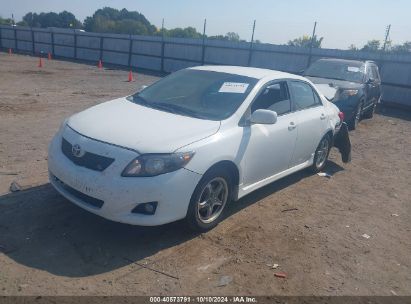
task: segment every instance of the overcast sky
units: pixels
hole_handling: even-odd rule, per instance
[[[289,40],[312,32],[314,21],[318,21],[317,33],[320,37],[324,37],[323,47],[330,48],[346,48],[352,43],[358,46],[363,46],[368,40],[375,39],[383,40],[387,24],[392,24],[391,38],[394,44],[411,41],[411,0],[285,0],[281,1],[271,0],[121,0],[114,1],[98,0],[0,0],[0,17],[9,18],[13,12],[16,21],[20,21],[24,14],[30,11],[37,12],[61,11],[66,10],[75,14],[77,18],[83,21],[85,17],[92,15],[96,9],[108,6],[120,9],[136,10],[144,14],[151,23],[160,28],[162,18],[165,18],[165,28],[193,26],[202,33],[203,19],[207,18],[207,34],[212,35],[233,32],[239,33],[242,39],[250,40],[253,20],[257,20],[255,38],[268,43],[284,44]]]

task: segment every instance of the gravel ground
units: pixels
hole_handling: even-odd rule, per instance
[[[136,227],[111,222],[88,213],[70,203],[54,191],[47,181],[47,144],[65,117],[101,102],[132,93],[140,87],[156,81],[159,77],[138,73],[134,82],[127,82],[127,71],[100,69],[90,65],[55,60],[46,62],[43,68],[37,68],[37,58],[0,53],[0,295],[247,295],[411,295],[411,113],[383,108],[372,120],[363,121],[357,131],[351,133],[353,148],[353,162],[347,165],[342,163],[337,152],[332,152],[327,171],[333,176],[329,179],[305,172],[297,173],[270,185],[231,205],[224,221],[215,230],[199,235],[187,231],[181,222],[153,228]],[[16,193],[8,193],[12,181],[18,182],[24,190]],[[275,277],[276,272],[286,272],[286,278]]]

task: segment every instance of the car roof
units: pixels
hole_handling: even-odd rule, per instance
[[[284,72],[273,70],[258,68],[251,67],[233,66],[226,66],[214,65],[212,66],[203,66],[191,67],[190,69],[196,70],[209,71],[232,74],[249,77],[257,79],[269,78],[272,79],[280,79],[289,78],[293,79],[306,80],[305,78],[300,76]]]
[[[323,58],[318,60],[319,61],[337,62],[343,63],[355,65],[361,65],[367,63],[365,62],[374,63],[370,61],[350,60],[345,59],[329,58]]]

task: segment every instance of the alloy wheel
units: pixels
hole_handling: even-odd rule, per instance
[[[329,142],[327,138],[324,138],[321,142],[319,146],[317,151],[316,164],[317,168],[321,168],[324,164],[326,162],[329,150]]]
[[[220,177],[216,177],[209,182],[203,189],[197,204],[198,219],[202,222],[207,224],[212,222],[218,218],[222,212],[227,202],[228,196],[228,187],[227,183],[224,179]]]

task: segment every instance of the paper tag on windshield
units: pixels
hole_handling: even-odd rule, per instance
[[[360,70],[360,68],[358,67],[350,67],[350,66],[347,68],[349,72],[359,72]]]
[[[219,91],[221,93],[236,93],[241,94],[245,93],[249,85],[250,84],[244,83],[226,82],[224,82]]]

